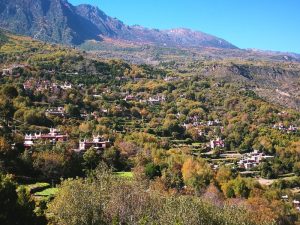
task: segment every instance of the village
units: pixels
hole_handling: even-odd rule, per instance
[[[39,143],[40,144],[50,144],[54,145],[58,142],[66,142],[70,139],[68,134],[61,134],[59,130],[54,128],[50,128],[50,132],[45,134],[40,133],[42,132],[31,134],[25,134],[24,141],[24,147],[28,149],[32,148],[35,144]],[[91,148],[95,149],[99,155],[104,149],[109,148],[111,144],[109,140],[104,140],[102,136],[96,135],[98,136],[93,136],[92,140],[85,139],[85,138],[80,140],[78,144],[78,149],[74,149],[74,152],[80,153],[82,154]]]
[[[201,155],[209,158],[220,159],[224,159],[227,165],[232,166],[232,168],[239,168],[240,171],[250,171],[259,166],[261,162],[270,160],[274,158],[274,156],[267,155],[257,150],[250,152],[241,154],[237,152],[228,152],[224,151],[225,145],[225,141],[216,135],[216,130],[219,130],[221,135],[224,128],[219,120],[217,119],[213,121],[200,121],[200,119],[195,116],[186,119],[191,123],[183,123],[182,126],[185,130],[194,129],[198,132],[198,136],[203,138],[204,142],[200,145],[202,146]],[[69,134],[62,134],[58,128],[50,128],[49,133],[34,132],[24,135],[24,146],[28,149],[32,148],[36,143],[43,144],[50,144],[54,145],[58,142],[65,142],[69,141]],[[74,152],[82,154],[92,147],[99,154],[107,148],[108,148],[114,144],[98,135],[93,135],[90,139],[85,137],[80,139],[77,144],[78,148],[74,149]],[[45,110],[45,114],[48,118],[50,116],[65,118],[67,114],[64,107],[53,107]],[[101,114],[94,112],[90,114],[92,115],[94,119],[101,118]],[[81,114],[81,119],[86,119],[89,115],[85,113]],[[212,163],[212,167],[217,169],[220,165]],[[189,145],[176,145],[175,143],[174,147],[184,147]],[[195,146],[195,143],[192,143],[191,147]],[[219,153],[216,155],[215,153],[217,149]]]
[[[225,141],[218,137],[210,140],[210,142],[205,144],[207,153],[202,153],[204,157],[208,157],[207,159],[210,163],[211,168],[217,172],[222,164],[233,169],[239,171],[241,176],[253,176],[259,180],[261,180],[260,176],[257,173],[257,168],[264,162],[274,159],[274,156],[264,154],[264,153],[254,149],[252,152],[242,154],[235,152],[228,152],[222,151],[225,146]],[[59,129],[54,128],[50,128],[49,133],[45,133],[37,132],[24,135],[24,147],[32,153],[32,150],[36,144],[41,145],[54,145],[60,142],[62,143],[70,141],[70,135],[59,132]],[[80,138],[77,143],[77,148],[73,149],[74,153],[81,155],[84,155],[89,149],[93,149],[100,156],[104,151],[114,145],[111,141],[99,135],[94,135],[90,138]],[[288,202],[292,202],[293,207],[300,212],[300,199],[291,198],[287,195],[282,196],[282,201]],[[215,126],[221,126],[220,120],[213,121],[201,122],[201,127],[206,126],[210,127]],[[219,156],[210,155],[217,149],[222,150]],[[298,192],[300,187],[298,187],[297,191]],[[271,183],[275,182],[270,180]]]
[[[110,1],[104,2],[76,0],[0,0],[0,225],[238,225],[300,225],[300,62],[298,30],[300,2],[222,1]]]
[[[24,121],[17,117],[8,126],[14,129],[14,133],[22,136],[22,146],[31,157],[41,154],[45,151],[64,149],[68,155],[82,160],[89,159],[90,155],[99,160],[109,152],[115,151],[116,145],[120,145],[120,138],[131,134],[154,135],[160,142],[164,143],[164,149],[171,152],[182,151],[186,155],[196,160],[204,160],[215,175],[224,167],[230,169],[236,178],[249,179],[271,189],[278,182],[287,182],[296,178],[295,173],[286,173],[272,176],[263,172],[272,170],[271,166],[278,156],[260,147],[245,148],[238,148],[232,145],[233,140],[228,138],[229,123],[225,119],[223,112],[217,110],[213,113],[208,113],[217,103],[202,97],[197,98],[193,94],[181,91],[172,93],[161,87],[151,91],[144,87],[140,89],[138,86],[143,83],[154,82],[153,78],[119,76],[114,80],[121,86],[130,83],[125,87],[87,84],[81,80],[74,82],[80,74],[76,72],[63,72],[61,76],[69,79],[48,79],[52,76],[61,74],[57,71],[49,69],[44,71],[44,76],[39,78],[27,77],[23,79],[20,86],[27,96],[38,96],[32,104],[37,110],[33,113],[38,113],[45,123],[37,122],[38,126],[24,126]],[[289,114],[283,111],[277,114],[278,120],[267,125],[266,128],[285,135],[297,136],[299,132],[299,124],[292,122],[282,122]],[[291,188],[287,187],[280,199],[281,201],[291,205],[296,211],[300,212],[299,185],[295,182]],[[2,71],[2,79],[19,78],[23,72],[32,70],[28,65],[10,65]],[[161,77],[157,85],[169,85],[172,92],[174,82],[190,82],[190,77],[167,76]],[[218,82],[208,85],[207,81],[198,85],[205,89],[211,87],[216,89],[223,88],[223,84]],[[12,149],[17,149],[17,143],[11,143]],[[133,147],[129,151],[137,151],[138,147]],[[81,161],[81,166],[91,166]],[[70,129],[75,123],[78,129]],[[127,173],[131,173],[129,167],[125,169]],[[125,147],[129,147],[133,144],[124,144]],[[216,95],[223,94],[217,90]],[[101,82],[106,79],[100,78]]]

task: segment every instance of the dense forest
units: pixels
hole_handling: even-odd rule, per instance
[[[186,70],[176,68],[176,64],[162,62],[158,67],[144,64],[134,65],[118,59],[100,60],[90,54],[73,49],[44,43],[1,31],[0,39],[0,136],[0,224],[51,224],[55,225],[110,224],[284,224],[296,224],[299,216],[300,184],[300,111],[267,101],[237,78],[228,80],[205,74],[201,63],[187,66]]]

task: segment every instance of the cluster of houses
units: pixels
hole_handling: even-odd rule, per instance
[[[58,142],[64,142],[68,141],[69,137],[67,134],[63,134],[58,130],[54,128],[51,128],[49,133],[43,134],[41,132],[32,134],[25,134],[24,141],[24,148],[29,149],[38,143],[46,143],[54,145]],[[74,149],[74,151],[78,153],[82,153],[91,148],[95,149],[98,152],[110,147],[110,141],[106,140],[102,137],[98,135],[93,137],[91,140],[85,139],[79,141],[78,145],[78,149]]]
[[[300,201],[298,200],[293,200],[293,204],[296,209],[300,212]]]
[[[111,94],[112,92],[113,91],[109,88],[101,88],[103,89],[98,90],[100,89],[94,89],[93,92],[93,97],[96,98],[102,98],[103,96],[103,94]]]
[[[182,126],[186,129],[193,128],[191,127],[206,126],[210,127],[213,126],[220,126],[221,124],[222,123],[218,120],[217,119],[212,121],[203,121],[205,122],[200,121],[200,119],[196,116],[192,116],[194,117],[189,117],[188,116],[187,121],[189,121],[189,123],[183,123]]]
[[[66,134],[61,134],[58,129],[51,128],[49,133],[45,134],[39,133],[29,134],[25,134],[24,143],[24,147],[27,148],[31,148],[31,147],[38,142],[47,142],[53,144],[54,144],[57,142],[64,142],[68,140],[68,135]]]
[[[85,119],[88,118],[92,118],[97,120],[99,118],[104,115],[107,115],[108,111],[108,109],[102,108],[101,108],[97,111],[96,111],[89,113],[85,110],[80,110],[80,114],[81,118]]]
[[[221,124],[220,120],[216,119],[217,120],[204,121],[200,121],[200,118],[197,116],[191,116],[187,118],[188,123],[183,123],[182,126],[183,127],[187,130],[193,128],[197,130],[199,136],[203,136],[207,135],[205,132],[205,127],[220,127],[222,133],[224,128],[224,127],[221,126]],[[207,147],[211,149],[222,148],[226,147],[225,146],[225,141],[218,137],[216,139],[212,139],[208,144],[207,142]],[[179,118],[181,114],[177,113],[177,118]]]
[[[124,99],[126,102],[135,101],[138,99],[133,95],[126,95]]]
[[[224,140],[223,140],[220,138],[216,138],[215,140],[211,140],[210,143],[210,148],[212,149],[219,148],[223,148],[225,147],[225,143]]]
[[[171,82],[179,80],[179,77],[169,76],[168,76],[164,78],[164,81],[169,82]]]
[[[207,122],[207,126],[220,126],[221,124],[220,120],[216,119],[217,120],[209,121]]]
[[[20,76],[20,74],[19,74],[18,70],[23,68],[28,67],[28,65],[18,64],[14,64],[10,66],[10,67],[2,69],[2,76]]]
[[[289,133],[293,133],[298,131],[298,127],[297,127],[293,125],[285,126],[281,123],[277,124],[276,124],[272,127],[275,129],[279,129],[277,130],[283,131]]]
[[[93,136],[93,139],[91,140],[84,139],[79,141],[79,148],[74,150],[76,152],[84,152],[89,149],[91,148],[95,149],[98,153],[109,147],[110,147],[110,140],[105,140],[102,136],[96,135],[98,136]]]
[[[243,169],[250,170],[255,167],[259,165],[262,161],[272,159],[275,157],[273,156],[265,155],[264,153],[257,151],[259,150],[254,150],[253,152],[249,153],[243,154],[241,158],[238,162],[239,167]]]
[[[52,107],[45,110],[45,114],[47,117],[52,116],[56,116],[62,118],[64,118],[68,116],[68,115],[64,107],[62,106],[58,106],[60,107]],[[80,110],[80,116],[82,119],[91,118],[97,119],[101,117],[102,115],[106,115],[108,113],[108,109],[102,108],[100,108],[99,111],[96,111],[89,113],[85,110]]]
[[[64,107],[54,107],[46,109],[45,114],[46,116],[50,116],[65,117],[66,115],[66,113]]]
[[[165,102],[166,100],[165,96],[156,96],[152,97],[149,97],[148,101],[147,99],[148,103],[153,104],[160,104],[161,102]]]
[[[136,96],[129,94],[131,95],[126,95],[124,98],[125,101],[127,102],[138,101],[142,103],[156,104],[159,104],[166,101],[166,97],[162,95],[152,96],[147,99],[143,100],[144,99],[140,99]]]
[[[36,81],[35,79],[29,79],[23,83],[23,86],[25,90],[30,90],[43,91],[45,90],[50,91],[54,93],[58,93],[62,90],[66,90],[74,88],[73,87],[73,85],[67,82],[63,83],[65,84],[60,84],[52,83],[51,81],[47,80],[40,80]]]

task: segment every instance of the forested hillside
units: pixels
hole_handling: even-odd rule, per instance
[[[199,62],[191,64],[163,63],[159,66],[137,65],[114,59],[100,60],[92,55],[70,48],[38,42],[29,38],[2,32],[0,36],[0,122],[0,197],[0,224],[55,224],[60,225],[105,224],[245,224],[296,224],[299,216],[300,163],[300,114],[297,110],[271,102],[259,96],[253,86],[258,84],[269,85],[272,90],[280,85],[280,77],[270,77],[275,83],[263,81],[257,72],[265,70],[268,74],[269,64],[249,65],[247,61],[227,64],[205,62]],[[279,73],[286,77],[297,80],[299,64],[277,64]],[[11,215],[12,211],[21,216]]]
[[[160,68],[172,70],[176,73],[187,74],[191,76],[205,75],[220,82],[225,81],[234,83],[239,82],[241,86],[253,91],[261,97],[268,101],[300,110],[300,92],[299,88],[300,70],[299,55],[290,53],[271,52],[250,50],[234,49],[198,48],[187,49],[183,48],[160,47],[152,45],[139,45],[120,41],[106,40],[103,42],[86,42],[80,46],[80,48],[101,59],[110,59],[119,58],[131,63],[141,64],[146,63]]]

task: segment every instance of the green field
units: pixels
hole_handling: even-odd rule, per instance
[[[115,173],[114,173],[117,177],[131,179],[133,178],[133,173],[131,172],[117,172]]]
[[[48,183],[33,183],[35,184],[21,185],[26,188],[29,193],[34,197],[35,201],[38,202],[42,200],[47,200],[51,198],[53,196],[58,192],[58,188],[54,188]]]
[[[40,192],[37,192],[33,195],[37,196],[41,196],[46,197],[55,195],[58,191],[58,188],[49,188],[47,189],[46,189]]]

